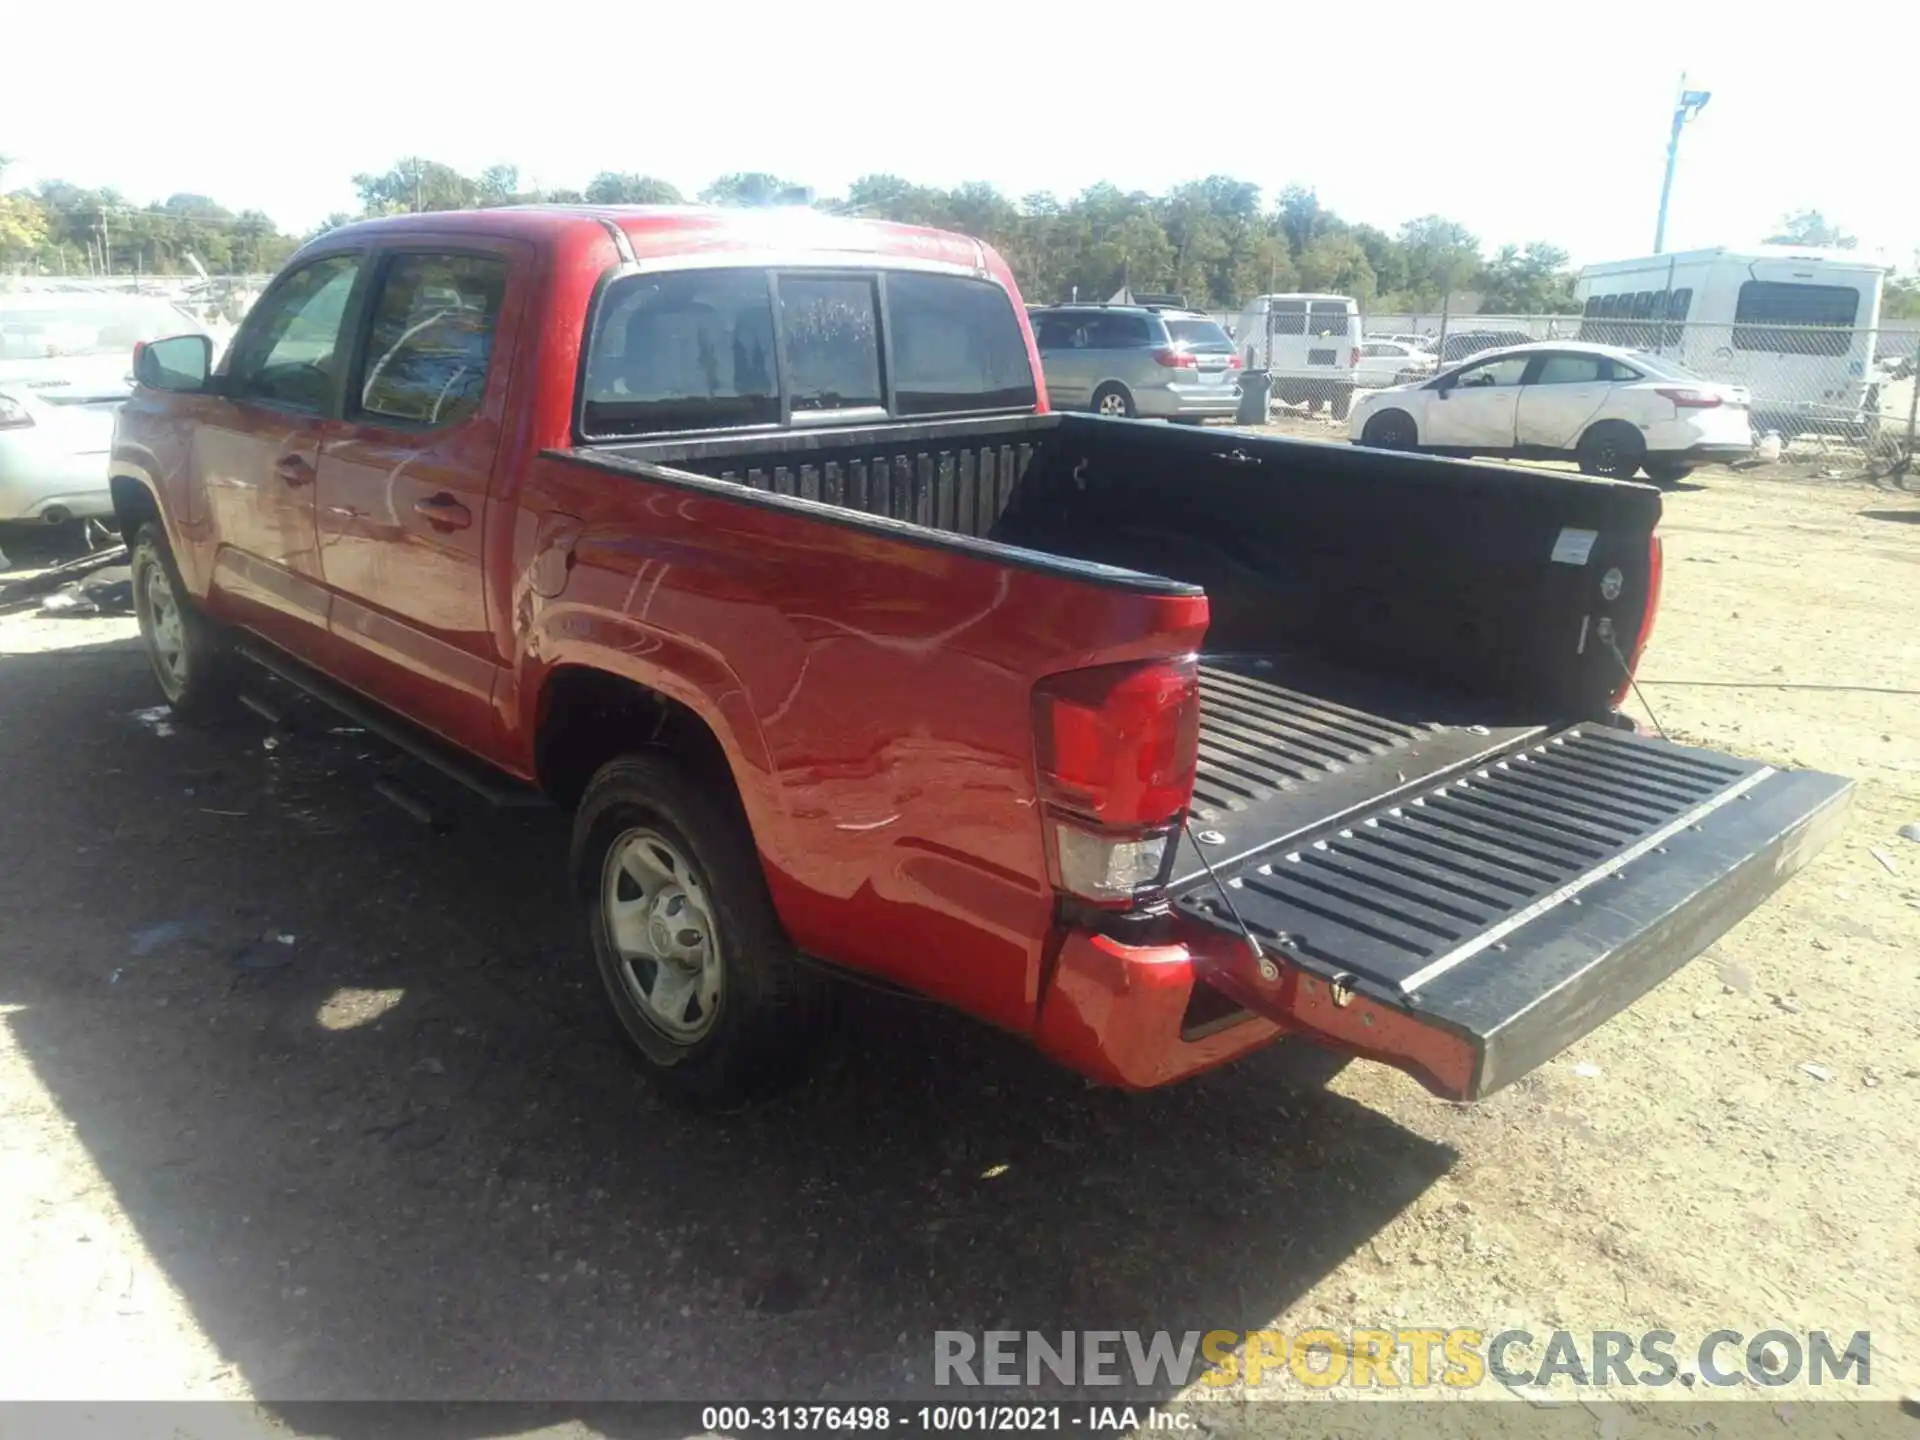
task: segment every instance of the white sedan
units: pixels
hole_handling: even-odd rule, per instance
[[[1420,349],[1405,340],[1366,340],[1361,346],[1358,360],[1354,367],[1355,384],[1362,388],[1382,387],[1431,375],[1437,369],[1438,359],[1432,352]]]
[[[1623,348],[1573,342],[1545,342],[1511,346],[1479,355],[1431,379],[1369,392],[1356,399],[1350,417],[1350,439],[1373,448],[1576,461],[1585,474],[1632,480],[1642,470],[1656,485],[1678,484],[1697,464],[1743,458],[1752,451],[1749,396],[1744,388],[1704,380],[1668,360]]]
[[[0,524],[54,524],[105,517],[112,513],[107,474],[115,414],[131,390],[132,349],[137,342],[208,329],[202,321],[163,300],[145,296],[34,291],[0,294]]]

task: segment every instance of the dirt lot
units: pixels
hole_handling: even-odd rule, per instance
[[[1138,1098],[1090,1090],[1005,1038],[923,1006],[856,996],[821,1076],[776,1106],[723,1122],[693,1120],[658,1101],[619,1052],[573,948],[557,820],[456,811],[454,832],[437,836],[373,795],[374,747],[317,716],[280,738],[256,721],[201,734],[165,723],[128,620],[9,617],[0,630],[0,1397],[862,1398],[926,1393],[934,1329],[1430,1327],[1677,1331],[1682,1351],[1712,1329],[1872,1331],[1872,1395],[1920,1386],[1920,846],[1896,836],[1920,805],[1920,501],[1870,487],[1714,477],[1668,499],[1666,599],[1644,692],[1675,737],[1859,778],[1850,829],[1804,876],[1665,986],[1554,1063],[1476,1109],[1441,1104],[1395,1073],[1358,1064],[1321,1086],[1313,1054],[1282,1048],[1186,1086]]]

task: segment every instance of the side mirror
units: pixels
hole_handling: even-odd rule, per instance
[[[1447,374],[1434,381],[1431,387],[1436,393],[1437,397],[1444,400],[1449,394],[1455,383],[1455,377]]]
[[[134,375],[138,385],[155,390],[192,393],[204,390],[212,370],[213,348],[210,338],[201,334],[190,334],[155,340],[136,345],[134,352]]]

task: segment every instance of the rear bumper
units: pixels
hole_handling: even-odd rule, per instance
[[[1160,943],[1139,945],[1077,930],[1067,935],[1042,1002],[1036,1039],[1046,1053],[1097,1081],[1138,1090],[1161,1085],[1225,1063],[1288,1033],[1405,1070],[1444,1099],[1475,1101],[1518,1079],[1634,1003],[1747,915],[1830,841],[1843,823],[1852,782],[1812,772],[1769,772],[1734,801],[1708,814],[1661,849],[1604,877],[1603,904],[1570,895],[1543,907],[1473,957],[1409,994],[1361,982],[1336,986],[1328,974],[1270,944],[1265,974],[1243,939],[1176,914]],[[1196,1009],[1214,1017],[1196,1026]]]
[[[1141,389],[1135,393],[1136,410],[1143,418],[1231,418],[1237,413],[1241,387],[1235,382],[1225,382],[1216,386],[1169,386]]]

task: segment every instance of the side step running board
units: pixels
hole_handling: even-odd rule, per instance
[[[552,803],[544,794],[492,771],[479,761],[465,757],[425,731],[381,709],[276,648],[250,638],[240,642],[237,650],[248,660],[457,783],[494,808],[545,808]]]

